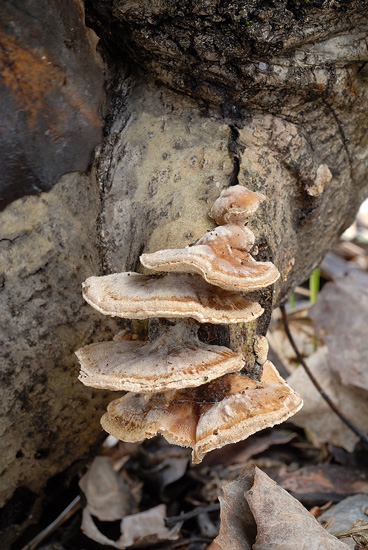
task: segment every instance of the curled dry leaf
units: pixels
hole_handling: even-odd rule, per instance
[[[309,430],[316,436],[319,441],[329,443],[343,448],[352,453],[359,439],[337,416],[322,397],[302,367],[300,365],[287,380],[290,386],[302,396],[304,403],[303,408],[293,418],[293,423]],[[342,385],[339,379],[330,367],[329,354],[326,346],[323,346],[306,360],[308,366],[312,373],[317,379],[326,393],[333,401],[347,418],[354,419],[354,423],[364,432],[368,432],[368,393],[361,389],[350,385],[346,386]]]
[[[252,546],[255,541],[257,532],[257,526],[248,504],[244,496],[245,491],[250,490],[253,484],[254,472],[254,467],[246,467],[237,479],[225,484],[222,488],[223,496],[219,497],[221,509],[220,519],[221,519],[219,535],[214,541],[218,546],[220,550],[252,550]]]
[[[264,472],[252,465],[245,468],[239,479],[224,487],[224,497],[220,499],[221,503],[221,526],[219,535],[215,541],[219,546],[221,550],[304,550],[347,550],[347,545],[330,535],[306,509],[300,503],[268,477]]]
[[[140,543],[151,544],[155,544],[165,540],[177,540],[180,529],[182,524],[178,524],[170,530],[165,526],[166,510],[166,506],[162,504],[143,512],[123,517],[120,527],[121,535],[118,540],[111,540],[100,532],[95,524],[91,515],[87,508],[83,510],[82,527],[83,532],[91,539],[101,544],[111,546],[120,550],[127,548]]]
[[[97,456],[93,461],[88,471],[80,480],[79,485],[86,498],[88,511],[102,521],[112,521],[119,520],[123,517],[131,512],[132,502],[129,489],[117,472],[114,471],[111,461],[108,457]]]
[[[353,275],[349,277],[339,279],[334,282],[327,283],[317,297],[317,301],[310,311],[310,315],[317,330],[318,336],[322,338],[329,349],[331,369],[340,376],[343,385],[353,385],[368,390],[368,348],[367,329],[368,307],[368,274],[361,273],[358,284]]]

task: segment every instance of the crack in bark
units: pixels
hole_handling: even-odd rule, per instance
[[[25,233],[21,233],[12,239],[8,238],[4,238],[0,239],[0,244],[4,242],[13,243],[20,238],[25,236],[27,234]]]
[[[105,118],[105,122],[104,131],[105,137],[103,145],[99,154],[95,161],[96,171],[96,182],[99,194],[100,202],[100,207],[96,223],[96,229],[101,272],[103,275],[109,272],[108,252],[104,235],[104,225],[105,227],[104,213],[106,197],[111,189],[113,178],[112,174],[113,170],[113,162],[116,155],[116,145],[123,130],[130,120],[130,114],[126,113],[127,98],[130,92],[130,87],[125,78],[120,75],[123,80],[118,82],[115,86],[110,105],[109,111]]]
[[[240,160],[238,155],[236,154],[237,152],[239,133],[238,129],[233,125],[229,125],[230,130],[229,143],[229,149],[230,155],[232,159],[233,165],[233,170],[229,178],[229,186],[239,185],[238,177],[240,169]]]
[[[340,135],[342,143],[348,159],[349,166],[350,172],[350,177],[354,183],[354,176],[352,159],[348,148],[347,141],[343,127],[333,107],[329,103],[326,99],[322,99],[322,103],[326,106],[329,112],[330,112],[334,119]]]

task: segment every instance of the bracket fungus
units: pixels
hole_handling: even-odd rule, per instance
[[[239,185],[235,185],[223,190],[209,212],[209,216],[213,219],[220,225],[235,223],[246,223],[254,215],[262,201],[266,200],[266,197],[260,193],[251,191],[245,187]]]
[[[225,324],[230,323],[249,322],[260,316],[264,311],[260,304],[246,299],[237,292],[216,288],[209,284],[199,276],[187,274],[171,274],[161,277],[130,272],[125,272],[99,277],[90,277],[83,284],[83,297],[90,305],[103,314],[132,319],[145,319],[153,317],[176,318],[186,318],[190,317],[202,323]]]
[[[275,265],[271,262],[257,262],[249,253],[254,243],[254,235],[247,227],[234,224],[230,224],[218,227],[207,233],[193,246],[182,249],[168,249],[149,254],[143,254],[140,258],[142,265],[147,268],[155,271],[195,273],[199,274],[210,284],[229,290],[236,290],[244,292],[249,292],[267,287],[277,281],[280,275]]]
[[[173,325],[156,322],[149,324],[149,342],[133,341],[119,341],[95,343],[78,350],[77,356],[81,364],[79,379],[87,386],[112,390],[123,390],[137,392],[157,392],[174,389],[198,386],[205,382],[218,378],[227,373],[240,371],[244,363],[242,356],[226,347],[206,344],[199,341],[197,334],[198,326],[194,321],[190,322],[181,321]]]
[[[130,393],[110,403],[108,411],[102,418],[101,422],[104,429],[117,438],[130,442],[135,442],[161,434],[170,442],[182,446],[190,446],[193,450],[192,457],[193,463],[199,463],[209,451],[245,439],[259,430],[279,424],[297,412],[302,406],[301,398],[286,384],[270,361],[266,361],[260,383],[243,374],[229,374],[212,382],[200,386],[194,389],[187,389],[155,394]]]
[[[131,272],[88,278],[83,285],[83,295],[87,302],[103,314],[133,319],[149,319],[149,342],[125,339],[88,345],[77,352],[81,365],[80,381],[92,387],[129,391],[125,396],[111,403],[101,421],[103,428],[119,439],[136,442],[160,433],[170,442],[193,448],[193,463],[199,463],[208,451],[245,438],[259,430],[282,422],[300,409],[302,400],[282,379],[267,358],[267,341],[263,336],[255,340],[254,349],[258,364],[264,364],[261,382],[239,373],[245,364],[242,355],[228,348],[200,342],[197,335],[198,323],[246,323],[262,315],[263,309],[258,303],[241,294],[268,287],[278,279],[279,272],[272,262],[257,262],[251,255],[255,237],[246,224],[265,197],[238,185],[222,192],[209,214],[220,226],[207,233],[194,245],[183,249],[165,250],[140,256],[142,265],[154,271],[173,272],[163,275],[143,275]],[[177,321],[159,320],[160,317]]]

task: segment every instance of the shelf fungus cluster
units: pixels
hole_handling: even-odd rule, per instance
[[[112,390],[124,390],[129,393],[111,403],[101,421],[103,428],[118,439],[134,443],[161,433],[169,442],[193,448],[193,462],[198,464],[209,451],[246,438],[255,432],[282,422],[299,410],[302,404],[300,397],[285,383],[267,357],[267,343],[262,336],[254,343],[257,362],[264,362],[261,380],[257,381],[240,372],[245,364],[242,354],[226,347],[201,343],[197,334],[200,323],[224,324],[250,322],[263,314],[263,307],[243,294],[267,287],[278,279],[279,272],[272,262],[257,262],[251,254],[255,236],[246,225],[265,197],[238,185],[224,190],[208,214],[220,225],[207,233],[195,245],[182,249],[164,250],[140,256],[142,265],[161,274],[144,275],[131,272],[88,278],[83,285],[84,299],[102,314],[130,319],[149,319],[149,341],[139,341],[127,338],[88,345],[77,352],[81,367],[79,378],[85,385]]]

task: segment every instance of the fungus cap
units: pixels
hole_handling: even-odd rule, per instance
[[[121,440],[134,442],[153,437],[159,432],[170,442],[178,445],[192,447],[193,463],[200,463],[206,454],[212,450],[245,439],[256,432],[282,422],[297,412],[302,407],[302,400],[286,383],[280,376],[272,363],[268,360],[264,366],[261,383],[241,374],[230,374],[197,388],[161,393],[155,395],[129,394],[109,404],[107,413],[101,419],[102,426],[109,433]]]
[[[144,319],[154,317],[177,318],[192,318],[202,323],[238,323],[251,321],[262,315],[264,309],[258,303],[247,300],[238,293],[215,287],[196,275],[171,273],[163,277],[127,272],[98,277],[90,277],[83,284],[83,297],[90,305],[103,314],[132,319]]]
[[[215,220],[220,225],[231,223],[246,223],[255,213],[258,208],[260,203],[266,199],[264,195],[258,192],[254,192],[241,185],[236,185],[223,190],[218,198],[213,205],[208,215]]]
[[[175,325],[160,327],[155,339],[149,342],[133,341],[114,341],[95,343],[80,349],[76,353],[81,365],[79,380],[88,386],[113,390],[121,390],[146,393],[157,392],[181,388],[198,386],[230,372],[240,371],[244,364],[242,355],[223,346],[216,346],[202,343],[198,339],[196,332],[197,327],[192,323],[179,322]]]
[[[203,236],[196,245],[182,249],[172,249],[162,250],[149,254],[143,254],[140,258],[142,265],[147,268],[156,271],[198,273],[210,284],[229,290],[235,290],[247,292],[264,288],[274,283],[279,277],[279,273],[275,265],[270,262],[256,262],[248,251],[252,245],[251,237],[252,233],[248,228],[233,224],[219,227]]]

